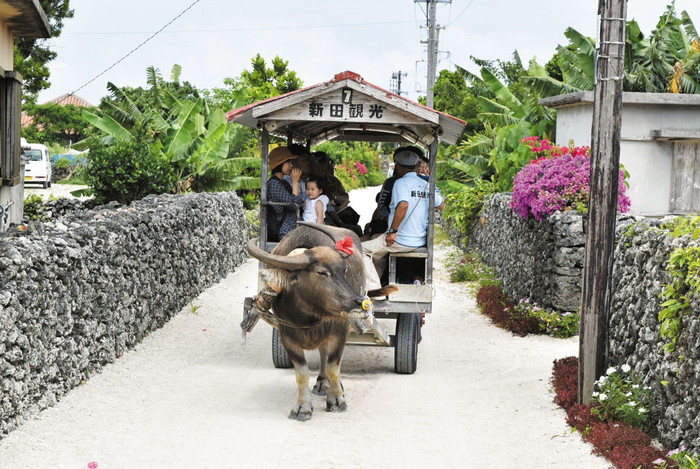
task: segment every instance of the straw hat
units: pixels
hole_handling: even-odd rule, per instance
[[[269,164],[270,169],[273,169],[289,160],[297,159],[297,156],[292,154],[289,149],[285,146],[280,146],[275,148],[270,152],[268,156]]]

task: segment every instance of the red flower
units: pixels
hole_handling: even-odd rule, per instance
[[[336,243],[336,249],[349,255],[353,254],[353,241],[351,237],[347,236],[342,240],[338,240]]]

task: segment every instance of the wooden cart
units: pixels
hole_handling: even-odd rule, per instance
[[[418,344],[420,340],[423,316],[432,312],[433,284],[434,200],[436,158],[439,139],[451,144],[455,144],[466,123],[452,116],[431,109],[367,82],[358,74],[348,71],[336,75],[332,80],[233,110],[226,114],[229,120],[261,131],[262,155],[262,175],[260,217],[261,224],[259,245],[270,253],[276,244],[267,242],[266,214],[273,203],[267,200],[266,181],[268,173],[268,146],[271,135],[286,139],[287,144],[298,143],[311,147],[328,140],[383,142],[418,145],[428,150],[430,174],[429,183],[429,221],[426,247],[409,253],[391,254],[389,258],[389,283],[395,283],[404,265],[418,263],[424,281],[421,285],[401,284],[399,291],[389,297],[387,301],[375,303],[372,316],[364,321],[368,327],[364,333],[350,332],[347,344],[386,346],[395,348],[395,369],[397,373],[410,374],[416,371]],[[274,366],[287,368],[292,366],[274,328],[272,344]],[[388,318],[396,320],[395,334],[389,334],[376,319]],[[245,315],[252,304],[252,299],[247,299]]]

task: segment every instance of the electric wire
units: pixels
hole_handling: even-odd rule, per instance
[[[466,11],[472,4],[474,1],[475,0],[470,0],[470,1],[467,5],[455,18],[455,19],[448,23],[445,27],[449,26],[458,20]]]
[[[356,23],[344,24],[316,25],[291,26],[269,27],[247,28],[206,29],[188,30],[181,30],[165,31],[166,34],[181,33],[200,33],[223,32],[238,32],[261,31],[277,31],[286,30],[309,29],[334,28],[347,27],[369,26],[394,25],[413,23],[413,21],[389,21],[385,22]],[[113,32],[96,32],[74,33],[67,33],[63,35],[116,35],[139,34],[145,34],[150,33],[143,31],[117,31]]]
[[[188,11],[202,0],[196,0],[192,3],[161,28],[139,44],[118,60],[91,79],[86,82],[82,85],[68,94],[54,104],[60,104],[63,100],[67,99],[109,71],[142,47],[149,42],[171,24],[181,17]]]

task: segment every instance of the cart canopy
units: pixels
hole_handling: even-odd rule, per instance
[[[253,128],[266,129],[269,133],[279,137],[306,142],[313,146],[328,140],[351,141],[408,142],[428,147],[437,139],[449,144],[455,144],[467,122],[445,113],[439,112],[367,82],[357,73],[346,71],[336,75],[332,80],[261,101],[227,112],[227,120]]]

